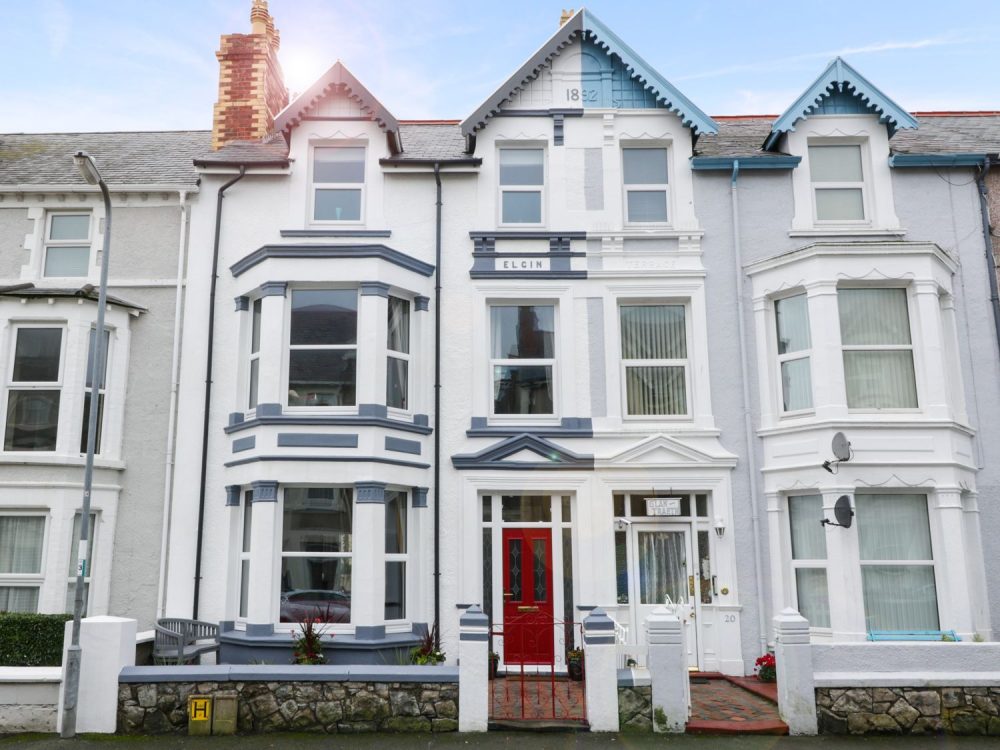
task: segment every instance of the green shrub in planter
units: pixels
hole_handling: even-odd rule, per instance
[[[73,616],[69,614],[47,614],[0,612],[0,666],[61,666],[65,624]]]

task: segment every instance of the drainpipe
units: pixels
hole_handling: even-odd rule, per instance
[[[743,290],[742,254],[740,238],[739,207],[737,183],[739,172],[739,160],[734,160],[731,181],[731,190],[735,283],[738,312],[738,330],[741,370],[743,375],[741,379],[745,438],[747,449],[747,473],[749,482],[756,591],[758,606],[759,653],[765,653],[767,646],[767,619],[765,611],[766,604],[762,568],[762,556],[760,535],[758,478],[749,381],[749,369],[746,343],[745,306]]]
[[[434,626],[435,648],[440,649],[440,533],[439,529],[440,513],[440,461],[441,447],[440,443],[441,369],[441,309],[442,215],[442,186],[439,162],[434,162],[434,173],[436,189],[435,262],[435,305],[434,310],[435,324],[434,367],[434,500],[433,523],[434,532],[433,553],[434,607]]]
[[[241,164],[238,175],[220,187],[217,193],[217,199],[209,305],[204,408],[198,518],[196,541],[196,552],[192,614],[192,619],[198,619],[204,522],[210,417],[213,366],[214,322],[223,199],[226,190],[245,176],[246,166]]]
[[[998,345],[1000,351],[1000,295],[998,295],[997,266],[993,253],[988,201],[988,189],[986,185],[986,178],[989,172],[991,164],[991,157],[987,155],[977,178],[977,183],[979,195],[986,257],[990,292],[990,299]]]
[[[166,447],[163,524],[161,538],[159,588],[160,593],[157,618],[165,617],[166,593],[168,579],[167,564],[172,511],[173,471],[175,459],[176,412],[178,391],[185,275],[187,248],[187,227],[189,215],[189,208],[187,202],[187,191],[181,190],[179,194],[180,220],[178,258],[176,279],[175,312],[171,368],[171,381],[168,417],[168,427]]]

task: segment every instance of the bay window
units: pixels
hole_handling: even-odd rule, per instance
[[[390,295],[388,302],[387,346],[388,354],[387,360],[386,401],[387,407],[408,410],[408,398],[410,346],[410,302]]]
[[[43,277],[86,277],[90,269],[91,241],[90,235],[91,217],[89,213],[51,213],[48,217],[48,224],[45,240],[43,266]]]
[[[284,493],[282,532],[280,622],[301,622],[318,618],[323,622],[350,623],[352,592],[352,576],[353,494],[350,488],[285,488]]]
[[[860,409],[913,408],[918,407],[914,370],[913,348],[911,339],[906,290],[902,288],[842,288],[837,291],[848,407]]]
[[[811,342],[806,294],[799,294],[774,301],[778,358],[780,373],[783,411],[788,412],[803,410],[812,408],[811,360],[810,356]]]
[[[500,148],[499,153],[499,175],[501,224],[541,224],[543,215],[544,159],[544,150],[540,148]]]
[[[385,496],[385,551],[386,557],[384,614],[385,620],[397,620],[406,618],[406,578],[407,556],[407,493],[399,491],[388,491]]]
[[[552,415],[554,411],[553,393],[555,358],[555,333],[554,329],[555,307],[551,305],[492,305],[490,309],[491,341],[491,365],[493,392],[493,413],[497,415]]]
[[[36,612],[42,580],[42,562],[45,528],[45,517],[41,515],[11,514],[0,516],[0,611],[23,612]]]
[[[847,222],[857,222],[866,220],[864,188],[865,182],[861,144],[853,143],[828,144],[828,143],[808,145],[809,170],[813,195],[816,221]]]
[[[826,527],[821,524],[824,514],[821,495],[789,496],[788,503],[792,566],[799,612],[815,627],[830,628],[830,613],[827,571]]]
[[[622,148],[623,175],[626,219],[627,223],[666,223],[668,219],[668,164],[666,148],[635,147]]]
[[[865,616],[868,630],[939,630],[935,575],[926,496],[919,494],[891,495],[857,494],[855,498]]]
[[[290,342],[288,377],[288,406],[353,406],[356,402],[356,375],[358,296],[357,290],[317,290],[310,289],[292,291]]]
[[[363,197],[365,177],[365,148],[361,146],[336,145],[332,146],[318,146],[313,149],[312,170],[313,192],[313,220],[317,222],[360,222],[362,218]]]
[[[687,388],[688,356],[685,306],[678,304],[622,304],[619,309],[621,336],[621,354],[625,396],[625,413],[629,416],[680,416],[689,414]]]
[[[4,451],[55,451],[57,442],[62,372],[61,364],[63,327],[36,327],[22,326],[15,329],[15,341],[8,383]]]

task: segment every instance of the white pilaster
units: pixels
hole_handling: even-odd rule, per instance
[[[965,563],[966,540],[964,530],[964,512],[961,489],[954,487],[939,487],[932,496],[933,512],[937,519],[941,543],[934,551],[938,576],[939,608],[941,615],[940,627],[944,630],[955,630],[961,633],[969,633],[975,630],[971,597],[970,577],[967,573]]]
[[[273,577],[277,550],[277,529],[280,525],[277,497],[278,487],[277,482],[262,481],[253,483],[253,506],[251,522],[250,567],[251,582],[248,591],[247,622],[255,624],[268,624],[273,622],[277,602],[275,581]]]
[[[357,404],[386,404],[386,369],[388,302],[388,285],[378,282],[362,282],[360,292],[358,310],[358,321],[364,324],[358,327],[358,345],[356,365],[357,391]]]
[[[134,666],[137,623],[134,619],[106,616],[84,618],[81,622],[80,638],[81,658],[75,729],[77,733],[103,733],[112,734],[116,732],[118,701],[118,677],[123,666]],[[71,642],[72,620],[65,623],[63,659],[63,679],[60,687],[57,728],[61,732],[66,685],[66,652]]]
[[[831,626],[835,640],[841,640],[845,634],[851,634],[850,638],[860,638],[866,631],[860,570],[857,562],[860,555],[856,524],[849,529],[833,525],[825,525],[827,553],[827,579]],[[848,487],[824,489],[822,493],[824,518],[834,520],[834,505],[842,494],[851,498],[852,508],[855,504],[852,492]],[[837,606],[845,602],[852,602],[855,606]]]
[[[459,732],[483,732],[487,731],[489,698],[488,694],[489,644],[489,622],[487,617],[477,605],[473,605],[464,612],[460,619],[459,650]]]
[[[286,285],[273,283],[264,286],[261,302],[261,323],[257,404],[284,404],[286,395],[282,388],[283,363],[287,358],[284,341],[286,298]]]
[[[584,648],[586,677],[585,686],[587,713],[591,731],[598,732],[618,732],[619,726],[616,651],[614,629],[614,623],[601,608],[596,608],[584,621]]]
[[[788,608],[774,618],[775,636],[775,650],[778,696],[779,715],[788,726],[790,735],[817,735],[818,729],[815,695],[815,687],[810,640],[809,622],[794,609]]]
[[[356,627],[384,626],[385,558],[385,484],[376,482],[360,482],[355,485],[355,498],[353,538],[355,542],[353,547],[352,578],[352,624]]]
[[[846,398],[846,387],[843,366],[836,281],[827,280],[807,285],[807,301],[812,349],[811,362],[814,411],[817,419],[830,418],[842,418],[847,415]]]
[[[913,285],[916,326],[911,323],[911,338],[920,343],[915,355],[920,404],[927,418],[948,419],[951,415],[948,401],[949,361],[946,356],[943,333],[942,316],[938,285],[931,281],[920,281]]]
[[[688,675],[688,663],[687,650],[684,640],[684,628],[679,618],[664,607],[658,607],[647,619],[649,651],[648,660],[652,689],[653,727],[655,732],[683,733],[690,713],[690,683]],[[658,724],[657,717],[661,711],[665,718],[665,725]]]

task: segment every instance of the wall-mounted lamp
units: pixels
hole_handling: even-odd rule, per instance
[[[713,527],[718,537],[721,538],[725,535],[726,528],[724,520],[720,516],[715,519],[714,527]]]
[[[623,531],[627,530],[628,526],[630,525],[630,521],[623,518],[619,518],[615,520],[614,527],[616,531]]]

